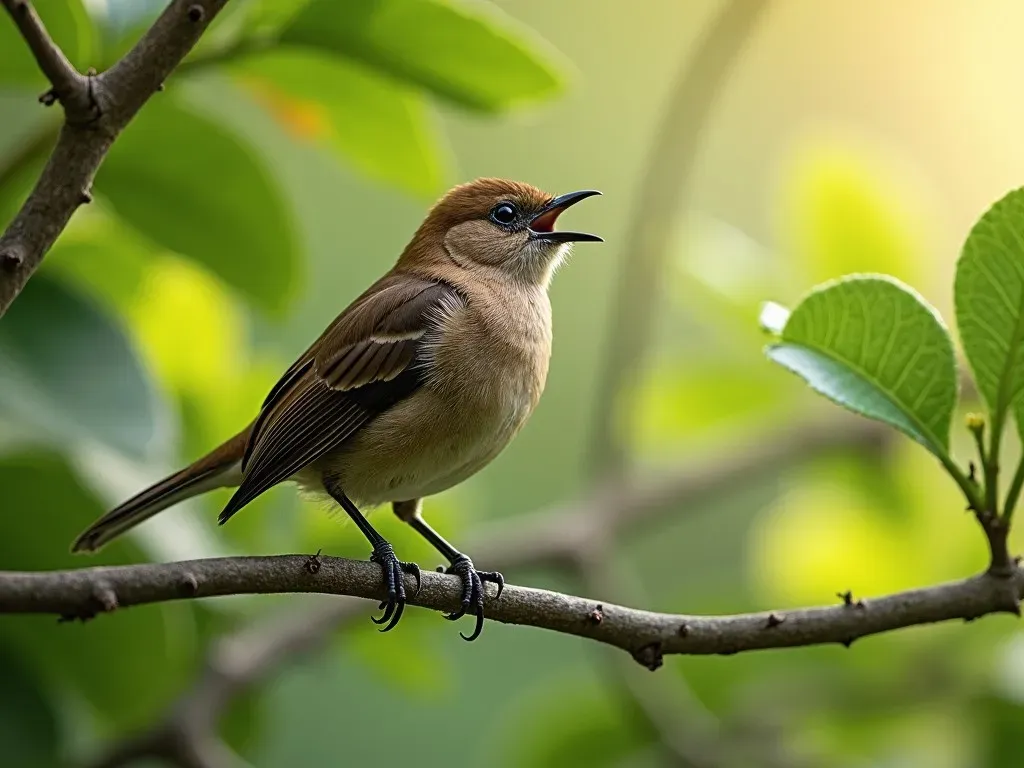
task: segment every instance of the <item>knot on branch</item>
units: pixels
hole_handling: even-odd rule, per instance
[[[182,574],[179,583],[179,587],[180,591],[184,596],[191,597],[197,596],[199,591],[199,584],[197,578],[192,572],[186,572]]]
[[[25,255],[22,249],[15,246],[10,246],[5,248],[0,248],[0,268],[13,270],[21,266],[25,259]]]
[[[864,609],[866,607],[864,601],[860,599],[855,600],[851,590],[847,590],[843,592],[837,592],[836,596],[842,600],[844,607],[851,607],[860,609]]]
[[[100,118],[103,112],[98,101],[94,82],[98,79],[96,70],[90,67],[83,76],[68,65],[68,69],[63,77],[58,80],[54,80],[52,86],[38,97],[38,102],[45,107],[51,107],[58,102],[63,106],[68,125],[88,125]]]
[[[654,671],[661,667],[663,663],[662,643],[658,642],[654,642],[643,647],[631,653],[634,660],[649,670]]]
[[[309,574],[314,575],[320,572],[323,563],[322,558],[322,549],[318,549],[316,553],[308,558],[304,564],[304,568]]]
[[[78,621],[86,622],[90,620],[100,613],[111,613],[119,607],[119,602],[115,590],[109,583],[103,582],[94,583],[86,601],[81,606],[79,610],[74,612],[62,613],[58,619],[59,623]]]

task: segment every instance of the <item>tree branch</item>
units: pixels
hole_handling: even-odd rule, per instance
[[[577,501],[490,526],[488,531],[471,538],[467,546],[479,563],[502,569],[547,565],[562,566],[594,548],[600,538],[641,531],[646,524],[681,506],[697,507],[713,497],[734,487],[738,480],[754,481],[766,476],[775,476],[792,463],[839,450],[876,447],[886,432],[874,424],[845,416],[754,436],[746,449],[726,446],[707,450],[700,463],[688,463],[673,471],[635,476],[607,487],[598,487]],[[294,592],[326,592],[372,598],[379,596],[380,574],[376,563],[331,559],[340,568],[331,582],[305,570],[306,557],[282,556],[267,558],[230,558],[161,565],[155,564],[34,573],[0,572],[0,613],[43,612],[82,617],[119,607],[160,600],[239,593]],[[458,600],[456,592],[446,593],[444,588],[458,585],[457,577],[425,574],[422,598]],[[427,581],[435,583],[436,590],[428,593]],[[415,602],[426,607],[437,607],[429,602]]]
[[[478,563],[507,572],[530,567],[558,567],[575,571],[588,556],[619,536],[635,535],[651,524],[684,508],[696,512],[712,499],[733,490],[739,482],[757,482],[783,474],[788,467],[813,458],[844,450],[879,451],[892,434],[887,428],[842,414],[836,418],[754,434],[745,446],[729,444],[702,451],[701,459],[653,474],[627,476],[616,483],[598,487],[577,500],[478,529],[467,537],[466,547]],[[210,753],[205,746],[215,742],[218,719],[233,695],[254,685],[303,652],[310,652],[345,624],[365,617],[365,603],[352,597],[319,598],[312,607],[292,608],[259,620],[211,643],[204,671],[156,725],[118,744],[89,764],[94,768],[118,768],[140,755],[161,757],[177,765],[216,768],[232,764],[224,758],[196,764],[189,756]],[[717,736],[700,727],[701,743]]]
[[[188,53],[227,0],[172,0],[150,29],[130,51],[109,70],[98,75],[79,75],[49,36],[28,0],[0,0],[14,19],[65,110],[65,121],[49,160],[30,195],[0,239],[0,313],[1,317],[23,288],[78,207],[91,199],[91,185],[96,173],[116,137]]]
[[[494,587],[489,587],[488,616],[498,622],[534,626],[597,640],[627,651],[646,667],[657,668],[664,653],[713,654],[834,642],[848,643],[859,637],[909,626],[955,619],[969,619],[996,612],[1016,612],[1023,574],[1016,566],[1007,577],[984,575],[944,585],[906,592],[864,603],[781,612],[715,617],[662,614],[602,602],[601,620],[592,618],[598,600],[509,585],[500,600],[493,599]],[[309,572],[306,556],[285,556],[224,558],[174,563],[92,568],[38,573],[0,572],[0,613],[53,613],[68,617],[85,618],[120,607],[167,600],[235,594],[315,592],[378,599],[384,597],[377,563],[325,557],[316,573]],[[817,455],[826,450],[878,438],[874,424],[857,431],[844,419],[788,433],[787,439],[756,440],[752,449],[715,474],[711,468],[653,480],[649,477],[624,484],[620,490],[600,489],[582,502],[515,525],[526,534],[516,537],[502,527],[473,552],[479,561],[503,567],[513,558],[522,564],[562,563],[624,526],[632,528],[669,502],[694,502],[730,486],[738,478],[779,467],[777,462]],[[461,586],[457,576],[424,572],[421,591],[409,604],[444,611],[454,610],[460,602]]]
[[[48,106],[56,100],[62,104],[70,119],[86,121],[95,115],[89,91],[88,78],[79,73],[52,39],[34,8],[28,0],[0,0],[12,18],[31,51],[41,71],[51,83],[52,90],[40,97],[40,101]]]
[[[663,614],[601,602],[600,619],[594,616],[599,600],[507,584],[500,599],[494,599],[494,584],[488,587],[487,617],[501,623],[532,626],[596,640],[629,652],[639,663],[653,670],[661,665],[663,654],[707,655],[830,643],[849,644],[857,638],[901,628],[956,619],[970,620],[993,613],[1019,613],[1018,605],[1024,583],[1024,572],[1017,568],[1005,579],[987,574],[956,582],[898,593],[869,601],[848,601],[836,606],[715,617]],[[314,574],[305,555],[218,558],[163,564],[149,564],[44,572],[0,572],[0,613],[54,613],[66,618],[90,618],[101,612],[153,602],[237,594],[322,593],[381,600],[385,597],[379,565],[373,562],[323,557]],[[424,572],[420,591],[408,601],[412,605],[448,612],[457,610],[461,602],[461,581],[454,575]],[[415,586],[411,576],[406,576],[406,588],[411,594]]]

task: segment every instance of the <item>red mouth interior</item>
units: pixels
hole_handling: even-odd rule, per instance
[[[552,232],[557,219],[564,209],[562,208],[554,208],[536,217],[531,221],[530,228],[536,232]]]

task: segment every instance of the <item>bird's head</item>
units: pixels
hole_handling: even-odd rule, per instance
[[[504,272],[518,281],[546,287],[553,272],[568,253],[572,241],[602,241],[600,237],[587,233],[556,230],[555,225],[561,213],[581,200],[601,193],[593,190],[578,191],[554,197],[528,184],[501,179],[485,178],[458,186],[449,191],[432,209],[402,259],[443,258],[458,268],[481,272]]]

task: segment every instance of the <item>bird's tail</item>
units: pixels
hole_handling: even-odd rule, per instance
[[[199,460],[137,494],[101,517],[76,538],[71,547],[71,552],[91,552],[97,550],[114,538],[161,511],[180,502],[217,488],[238,486],[241,477],[240,466],[250,430],[247,428]]]

